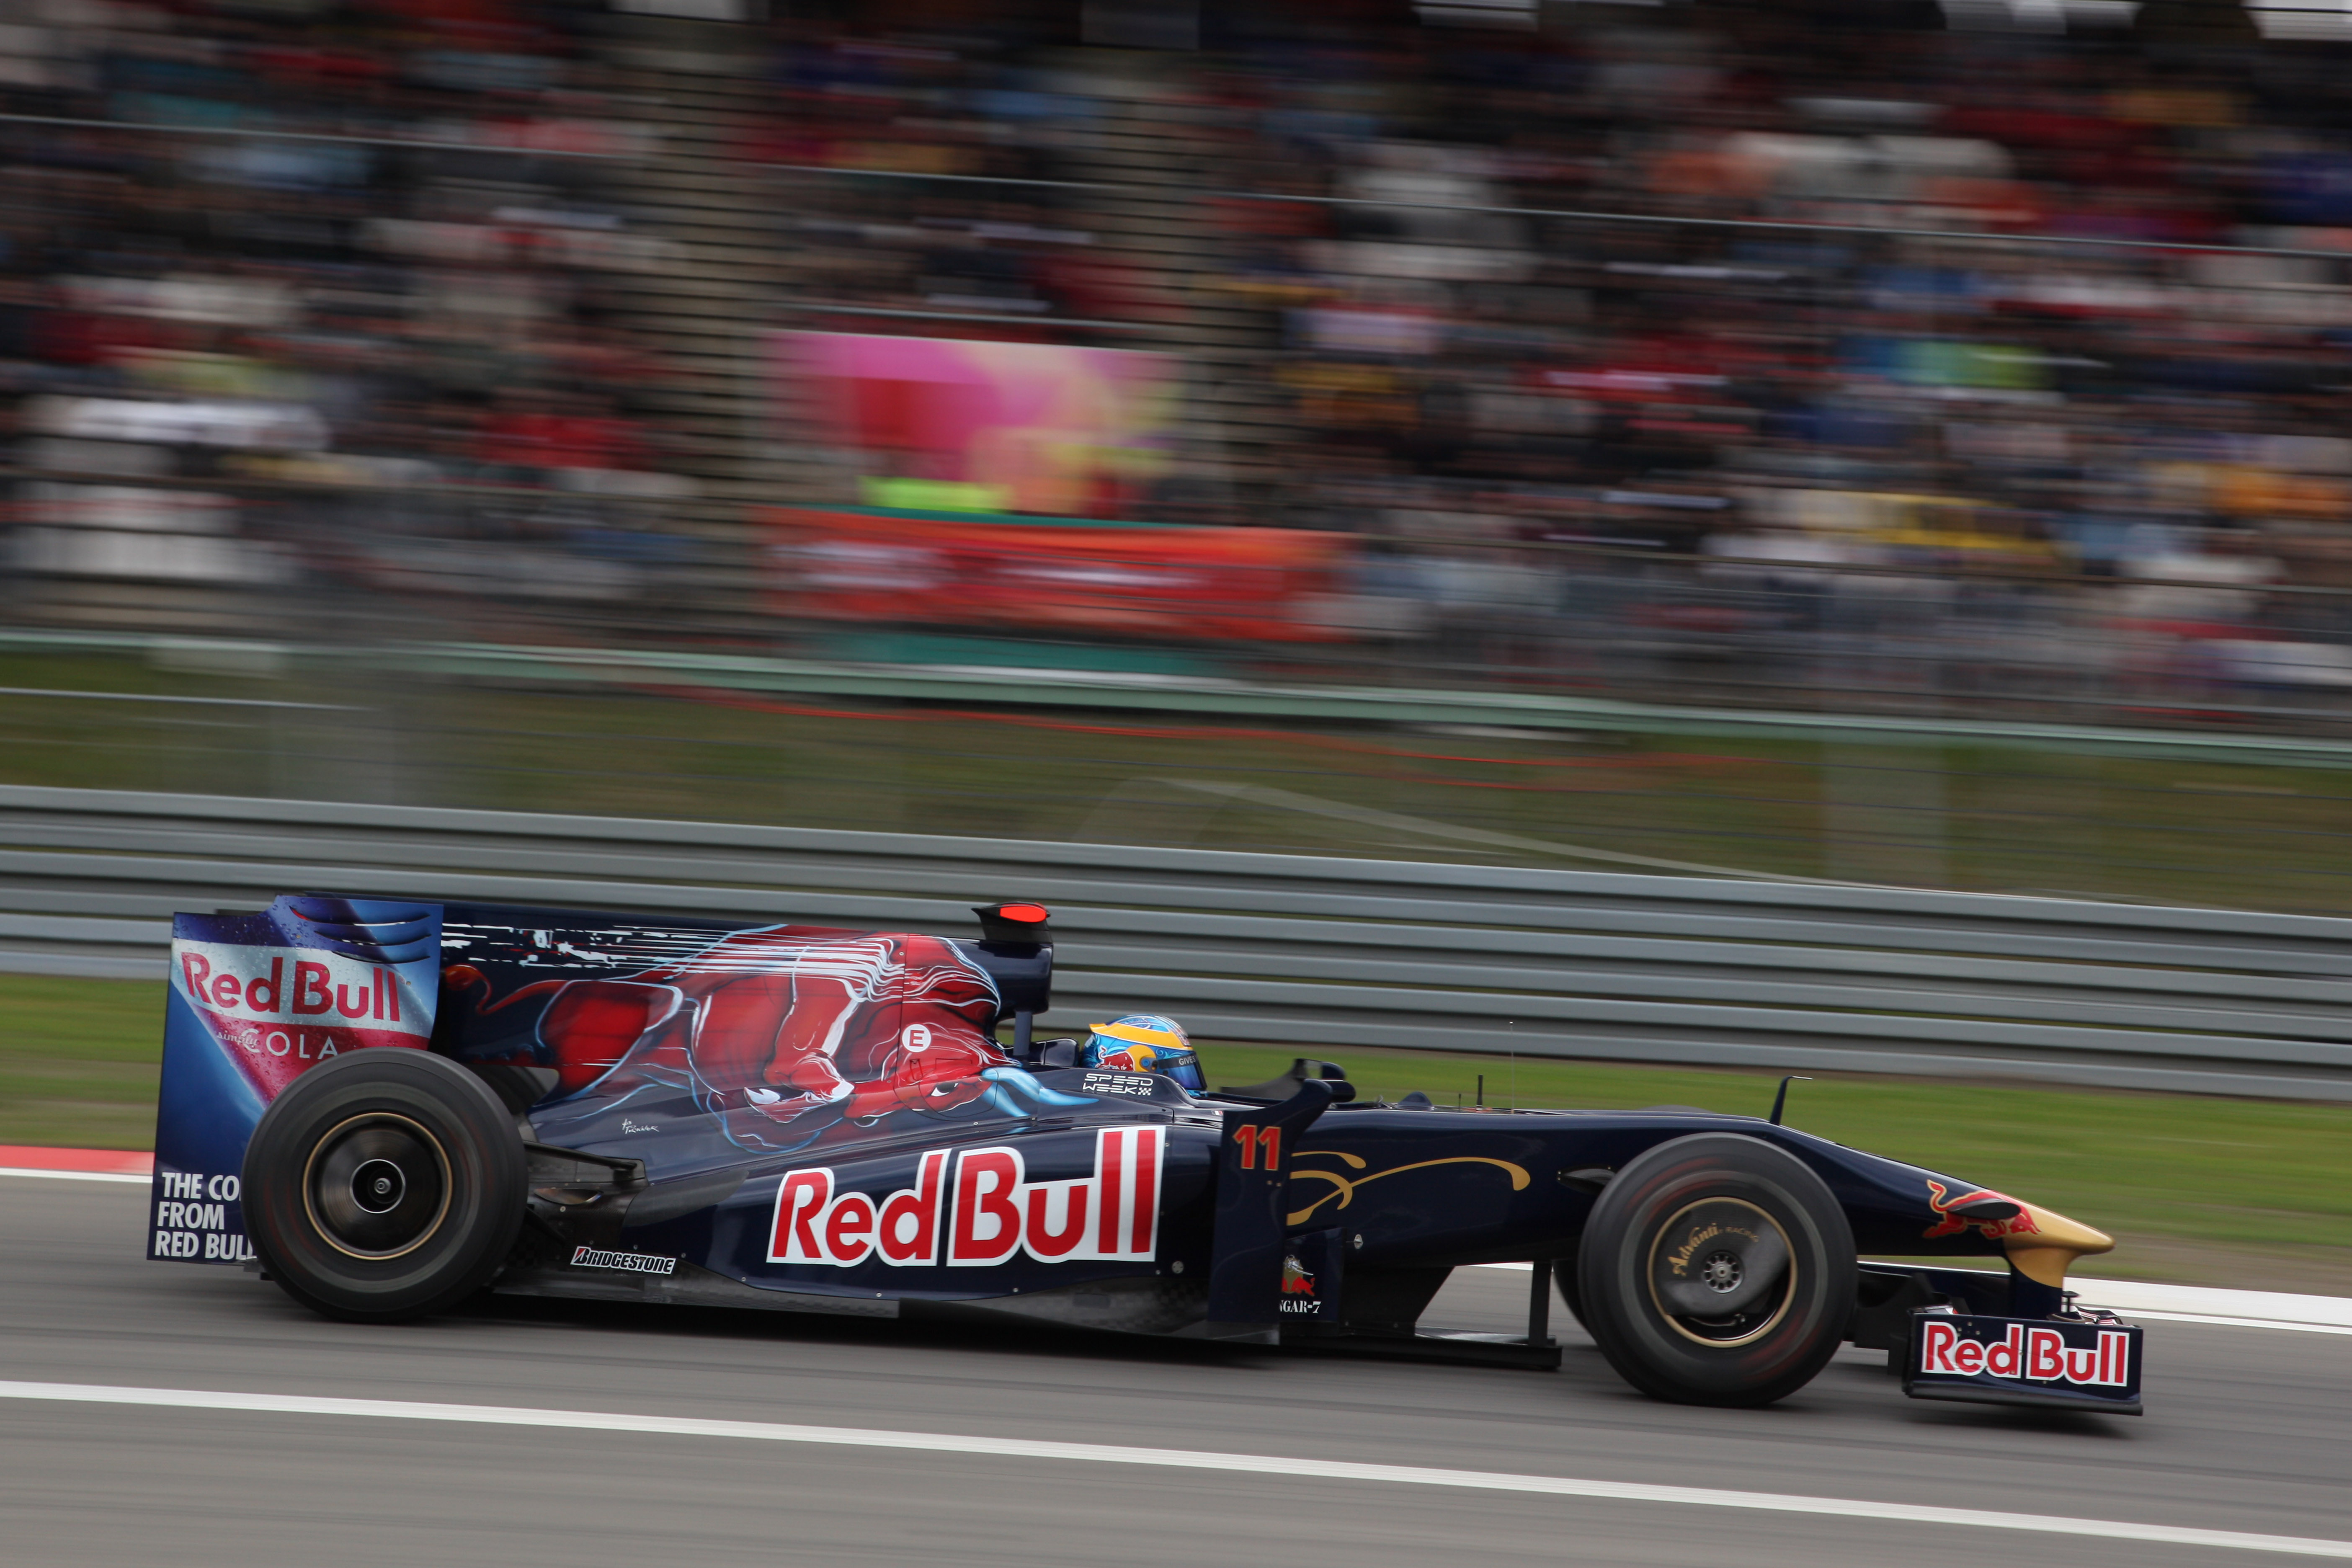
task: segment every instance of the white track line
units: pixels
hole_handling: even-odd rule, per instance
[[[0,1382],[0,1398],[143,1407],[416,1421],[761,1441],[961,1455],[1032,1465],[1040,1459],[1427,1487],[1891,1521],[1910,1526],[1931,1524],[2352,1561],[2352,1542],[2098,1520],[1804,1496],[1368,1463],[909,1432],[563,1410],[47,1383]]]
[[[2185,1321],[2210,1317],[2239,1320],[2258,1320],[2279,1324],[2352,1330],[2352,1299],[2272,1291],[2193,1287],[2083,1278],[2075,1281],[2086,1302],[2108,1307],[2129,1315],[2168,1317]]]
[[[54,1170],[17,1167],[0,1167],[0,1176],[122,1183],[152,1185],[152,1177],[145,1174]]]
[[[2220,1326],[2352,1336],[2352,1326],[2231,1316],[2169,1312],[2124,1307],[2113,1309],[2128,1321],[2159,1321]]]
[[[2093,1279],[2075,1279],[2085,1303],[2112,1309],[2126,1319],[2352,1336],[2352,1299],[2346,1298],[2179,1286]],[[1532,1267],[1525,1262],[1504,1262],[1474,1267],[1526,1272]],[[1982,1270],[1962,1270],[1997,1279],[2004,1277]]]

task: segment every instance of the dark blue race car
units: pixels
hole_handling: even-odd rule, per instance
[[[480,1291],[858,1315],[976,1314],[1250,1344],[1557,1365],[1546,1322],[1552,1284],[1622,1376],[1661,1399],[1759,1405],[1802,1388],[1844,1342],[1885,1350],[1914,1396],[2138,1412],[2139,1331],[2073,1305],[2066,1270],[2109,1238],[2035,1205],[1761,1120],[1688,1110],[1512,1111],[1358,1101],[1338,1066],[1305,1060],[1274,1082],[1211,1091],[1159,1019],[1086,1041],[1036,1037],[1053,969],[1047,911],[1033,903],[983,906],[977,938],[298,895],[255,913],[176,918],[150,1257],[247,1266],[331,1317],[383,1321],[435,1312]],[[1519,1260],[1535,1266],[1525,1335],[1432,1334],[1416,1324],[1454,1268]],[[2000,1271],[1944,1263],[1999,1258]]]

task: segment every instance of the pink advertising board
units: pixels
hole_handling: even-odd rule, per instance
[[[867,503],[917,509],[1108,518],[1128,516],[1138,489],[1166,468],[1175,424],[1180,376],[1177,361],[1152,353],[1045,343],[969,341],[843,333],[793,332],[778,336],[774,364],[787,399],[832,443],[858,456]]]

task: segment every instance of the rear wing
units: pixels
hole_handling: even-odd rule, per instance
[[[244,1152],[267,1106],[310,1067],[358,1048],[427,1048],[474,1068],[520,1117],[568,1099],[575,1106],[632,1047],[742,981],[796,976],[785,1011],[832,1009],[826,1056],[851,1082],[875,1076],[899,1034],[898,1015],[921,1000],[932,1005],[910,1034],[927,1044],[942,1019],[979,1047],[1003,1020],[1013,1022],[1022,1055],[1032,1017],[1049,1005],[1052,955],[1045,910],[1031,903],[997,903],[978,908],[983,935],[979,942],[679,917],[304,895],[283,895],[260,912],[175,915],[148,1242],[149,1258],[234,1265],[250,1259],[239,1204]],[[843,952],[861,953],[863,981],[844,978]]]
[[[148,1249],[149,1258],[239,1264],[252,1256],[241,1224],[240,1173],[246,1146],[267,1104],[308,1067],[356,1048],[430,1047],[438,996],[442,910],[436,905],[289,894],[257,913],[174,916]]]

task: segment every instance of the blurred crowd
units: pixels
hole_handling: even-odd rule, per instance
[[[1603,681],[1771,655],[1809,684],[2226,687],[2352,687],[2352,445],[2338,416],[2351,317],[2352,162],[2332,47],[2261,41],[2274,16],[2220,6],[2020,8],[1885,5],[1326,7],[1315,26],[1223,26],[1219,47],[1118,72],[1024,58],[984,39],[799,37],[784,48],[777,106],[755,153],[802,165],[967,176],[966,183],[850,185],[818,264],[840,280],[821,291],[901,307],[1153,320],[1137,302],[1185,298],[1217,395],[1242,409],[1223,433],[1224,514],[1364,535],[1355,611],[1362,626],[1418,637],[1462,668]],[[1100,276],[1102,143],[1139,129],[1131,113],[1101,131],[1120,100],[1151,101],[1160,158],[1129,157],[1129,178],[1161,179],[1174,220],[1123,251],[1117,307],[1068,280]],[[1217,331],[1237,321],[1257,335],[1221,353]]]
[[[671,265],[672,247],[631,226],[614,174],[646,150],[652,132],[608,110],[564,8],[477,0],[373,0],[362,5],[115,4],[113,0],[23,0],[0,35],[0,385],[12,408],[18,486],[16,562],[38,574],[223,584],[288,584],[329,567],[463,588],[479,577],[544,593],[611,588],[595,558],[642,525],[614,526],[610,497],[671,498],[692,492],[673,444],[634,402],[659,361],[632,329],[614,281]]]
[[[1355,641],[1477,675],[1615,685],[1772,677],[1822,690],[2336,691],[2352,680],[2352,434],[2340,427],[2352,317],[2352,117],[2341,105],[2339,46],[2305,37],[2325,14],[2187,0],[1805,0],[1775,5],[1472,3],[940,4],[827,6],[737,26],[724,157],[771,173],[781,294],[773,325],[1147,348],[1183,364],[1188,395],[1177,460],[1131,502],[1140,520],[1322,529],[1354,538],[1353,567],[1322,610]],[[688,265],[629,176],[664,133],[662,106],[612,85],[611,15],[681,7],[489,0],[29,0],[1,37],[0,139],[0,384],[16,408],[20,565],[177,539],[232,576],[314,548],[258,526],[272,481],[472,498],[433,515],[495,577],[503,539],[557,539],[571,561],[639,559],[727,456],[648,394],[672,383],[652,283]],[[119,134],[90,121],[337,135],[346,141]],[[104,473],[215,479],[216,490],[105,486]]]

